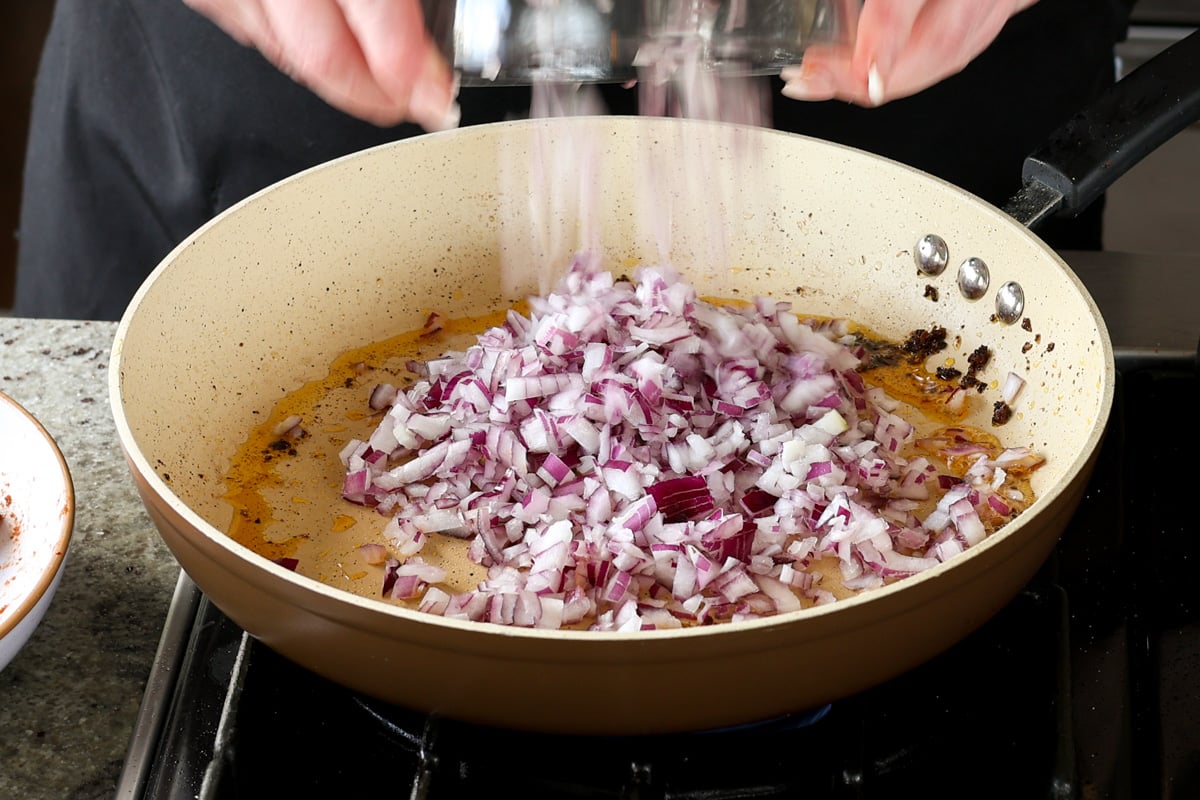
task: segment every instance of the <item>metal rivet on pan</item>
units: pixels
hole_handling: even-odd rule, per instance
[[[975,257],[971,257],[962,263],[959,270],[957,283],[963,296],[971,300],[976,300],[982,297],[987,291],[990,281],[990,274],[986,263]]]
[[[1014,281],[1009,281],[999,287],[996,298],[996,314],[1001,321],[1007,324],[1012,324],[1021,319],[1024,309],[1025,298],[1022,287]]]
[[[914,256],[918,268],[921,272],[931,276],[941,274],[947,265],[949,256],[948,247],[944,239],[936,234],[927,234],[919,240],[915,249]]]

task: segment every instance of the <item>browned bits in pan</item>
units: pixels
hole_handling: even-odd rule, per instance
[[[1032,332],[1032,324],[1029,318],[1026,317],[1022,320],[1021,325],[1022,329],[1028,332]]]
[[[945,328],[940,326],[933,326],[929,330],[919,329],[912,331],[900,348],[902,352],[906,353],[911,363],[916,363],[932,355],[945,349],[947,332]]]
[[[973,388],[982,393],[987,386],[976,377],[979,371],[986,367],[991,357],[990,349],[985,345],[981,345],[968,356],[968,370],[962,377],[959,384],[961,388],[968,390]]]
[[[924,289],[923,297],[927,298],[934,302],[939,301],[939,293],[937,287],[927,283]]]
[[[994,426],[1004,425],[1012,418],[1013,412],[1011,408],[1008,404],[1001,400],[994,403],[993,409],[993,413],[991,421]]]
[[[945,381],[953,381],[962,376],[962,371],[952,367],[937,367],[936,374],[939,379]]]
[[[969,373],[976,373],[986,367],[991,357],[990,349],[985,345],[981,345],[968,356]]]

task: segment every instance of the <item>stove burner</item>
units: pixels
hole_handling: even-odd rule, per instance
[[[356,694],[347,697],[349,704],[363,711],[365,722],[413,759],[412,798],[455,796],[467,790],[458,784],[466,780],[487,783],[494,778],[502,786],[514,767],[514,754],[526,754],[539,765],[537,777],[530,777],[520,788],[527,798],[536,789],[547,791],[547,796],[662,797],[683,797],[692,795],[658,786],[660,774],[672,776],[681,757],[690,771],[699,771],[703,762],[729,763],[736,753],[753,765],[764,744],[817,725],[828,715],[833,705],[730,727],[678,733],[637,736],[571,736],[511,731],[474,725],[421,713]],[[707,777],[703,797],[744,797],[751,787],[738,784],[713,793],[714,783]],[[755,783],[753,796],[776,796],[760,793],[772,787]],[[583,757],[589,768],[580,773],[580,754],[592,754]],[[666,778],[671,786],[681,786],[680,776]],[[437,786],[449,794],[431,794]],[[595,796],[598,786],[606,787],[604,792]],[[448,782],[457,787],[452,791],[445,788]]]
[[[437,719],[434,715],[427,715],[361,695],[353,695],[350,701],[359,706],[368,717],[404,745],[419,746],[423,736],[427,735],[430,724]],[[813,710],[782,715],[762,720],[725,727],[649,737],[665,739],[697,736],[760,735],[797,730],[814,725],[827,716],[833,704],[826,704]],[[512,731],[496,731],[497,735],[507,736],[512,735]]]
[[[716,730],[639,736],[577,736],[511,731],[466,723],[375,701],[318,678],[248,637],[206,600],[201,600],[191,651],[201,662],[184,666],[192,677],[176,698],[167,726],[166,742],[188,759],[158,759],[146,797],[215,798],[273,796],[370,796],[377,792],[426,800],[517,792],[524,798],[636,798],[640,800],[720,800],[724,798],[783,798],[807,795],[870,798],[903,795],[917,778],[926,797],[959,797],[957,790],[989,774],[989,785],[971,797],[1070,797],[1047,787],[1076,785],[1072,763],[1060,753],[1073,750],[1069,717],[1069,689],[1062,684],[1068,641],[1065,593],[1044,575],[978,632],[938,658],[877,689],[809,712]]]
[[[824,718],[832,708],[832,704],[827,704],[810,711],[784,715],[764,720],[726,727],[696,732],[692,735],[715,735],[748,733],[763,734],[781,731],[796,730],[814,725]]]

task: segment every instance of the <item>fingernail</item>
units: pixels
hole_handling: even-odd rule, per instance
[[[804,67],[801,65],[791,65],[783,68],[780,73],[781,79],[786,83],[802,79],[804,74]]]
[[[415,86],[409,102],[409,117],[428,131],[444,130],[457,125],[460,113],[458,106],[443,87],[422,81]]]
[[[428,131],[438,131],[457,127],[461,117],[459,106],[455,101],[457,93],[457,84],[448,74],[444,64],[436,53],[431,51],[423,70],[416,82],[409,100],[409,117]]]
[[[444,101],[444,93],[423,89],[419,87],[414,89],[409,108],[409,118],[427,131],[432,132],[452,129],[457,127],[461,120],[461,110],[458,104],[451,100],[447,106]]]
[[[461,108],[457,102],[452,101],[441,121],[432,127],[428,125],[424,126],[429,132],[441,131],[454,129],[458,127],[461,121]]]
[[[809,69],[802,66],[785,68],[780,74],[785,83],[780,92],[786,97],[797,100],[823,100],[830,99],[834,92],[834,85],[829,75],[821,70]]]
[[[868,99],[872,105],[878,106],[884,103],[885,97],[883,81],[877,64],[872,64],[868,73]]]
[[[813,99],[809,85],[804,80],[795,80],[785,83],[781,90],[782,95],[794,100],[808,100]]]

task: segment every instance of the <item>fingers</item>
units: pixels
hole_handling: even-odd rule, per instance
[[[993,3],[975,13],[956,0],[938,0],[931,4],[930,12],[937,12],[927,20],[922,19],[912,32],[908,47],[894,66],[889,76],[889,92],[895,92],[895,96],[906,96],[922,90],[961,71],[993,41],[1005,24],[1013,8],[1007,3]]]
[[[792,99],[806,101],[821,101],[835,99],[844,99],[864,105],[868,104],[866,88],[857,86],[852,75],[853,48],[844,46],[815,45],[808,48],[800,65],[784,68],[780,74],[785,83],[781,93]]]
[[[962,70],[990,44],[1013,14],[1031,5],[1037,0],[867,0],[863,7],[853,47],[811,47],[799,66],[786,68],[780,75],[785,81],[784,96],[802,100],[841,99],[864,106],[872,106],[917,93]]]
[[[809,100],[845,99],[863,105],[878,105],[885,101],[885,81],[904,52],[913,28],[928,0],[866,0],[859,15],[853,45],[814,45],[806,51],[800,66],[786,68],[780,73],[786,84],[783,94],[794,99]]]
[[[885,101],[887,83],[896,64],[905,54],[914,27],[919,17],[928,13],[929,0],[867,0],[861,11],[854,46],[854,53],[850,66],[851,82],[859,94],[865,93],[870,105],[878,105]],[[953,3],[964,4],[964,0],[949,0]]]
[[[421,9],[415,0],[338,0],[349,27],[356,37],[370,73],[381,90],[394,102],[407,108],[409,117],[427,129],[440,129],[457,125],[452,73],[426,31]]]
[[[276,67],[338,109],[381,126],[390,126],[409,119],[432,131],[458,125],[452,74],[427,33],[418,0],[184,0],[191,7],[208,17],[239,42],[256,48]]]

